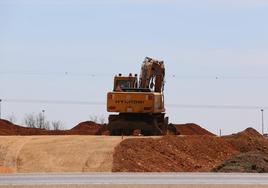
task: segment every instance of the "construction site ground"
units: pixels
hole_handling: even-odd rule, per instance
[[[105,125],[100,125],[93,122],[84,122],[79,124],[70,130],[60,131],[49,131],[41,129],[31,128],[27,128],[13,124],[4,120],[0,120],[0,173],[29,172],[212,172],[268,172],[267,155],[268,157],[268,141],[254,129],[249,128],[239,133],[221,137],[216,136],[203,128],[195,124],[190,124],[176,125],[177,130],[182,134],[177,136],[144,137],[134,136],[127,137],[115,136],[109,136],[109,132],[105,129]]]

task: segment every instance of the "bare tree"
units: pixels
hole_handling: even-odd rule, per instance
[[[97,123],[98,119],[98,116],[94,115],[95,116],[91,115],[90,114],[89,120],[93,122]]]
[[[35,116],[36,128],[41,128],[41,130],[44,126],[44,118],[42,114],[43,113],[40,113]]]
[[[104,124],[105,122],[105,117],[103,115],[99,117],[96,115],[92,116],[92,114],[89,119],[91,120],[89,121],[92,121],[96,123]]]
[[[50,126],[50,122],[49,121],[45,121],[43,127],[43,129],[50,130],[51,129]]]
[[[31,114],[26,114],[24,119],[24,123],[25,123],[27,127],[32,128],[36,128],[36,119],[33,113]]]
[[[25,118],[24,119],[24,123],[25,123],[27,127],[34,128],[38,128],[43,129],[50,130],[50,122],[46,120],[43,114],[41,113],[40,113],[36,115],[33,113],[31,114],[26,114]]]
[[[64,127],[62,122],[60,121],[52,121],[51,123],[53,131],[54,130],[64,130]]]
[[[103,115],[99,117],[99,122],[100,124],[104,124],[105,122],[105,117]]]
[[[11,115],[7,116],[7,118],[6,119],[12,123],[15,123],[17,120],[16,116],[12,113]]]

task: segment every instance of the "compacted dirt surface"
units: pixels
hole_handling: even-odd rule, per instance
[[[15,172],[22,172],[26,173],[35,172],[110,172],[112,168],[113,155],[114,147],[121,141],[121,137],[91,136],[74,136],[69,136],[0,136],[0,172],[4,173]]]

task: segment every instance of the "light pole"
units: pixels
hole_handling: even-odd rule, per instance
[[[264,135],[264,109],[261,109],[262,117],[262,135]]]
[[[2,99],[0,99],[0,120],[1,118],[1,107]]]

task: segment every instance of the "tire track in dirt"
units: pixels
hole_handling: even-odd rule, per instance
[[[14,139],[11,138],[6,144],[7,148],[6,152],[7,152],[3,161],[3,166],[5,167],[12,168],[16,173],[18,169],[18,164],[20,151],[24,148],[23,147],[33,138],[29,137],[18,137],[20,138],[13,137]]]
[[[113,160],[113,155],[114,149],[121,141],[121,137],[92,136],[35,136],[26,144],[22,147],[19,153],[18,158],[19,160],[17,168],[17,172],[29,173],[32,172],[111,172]]]

